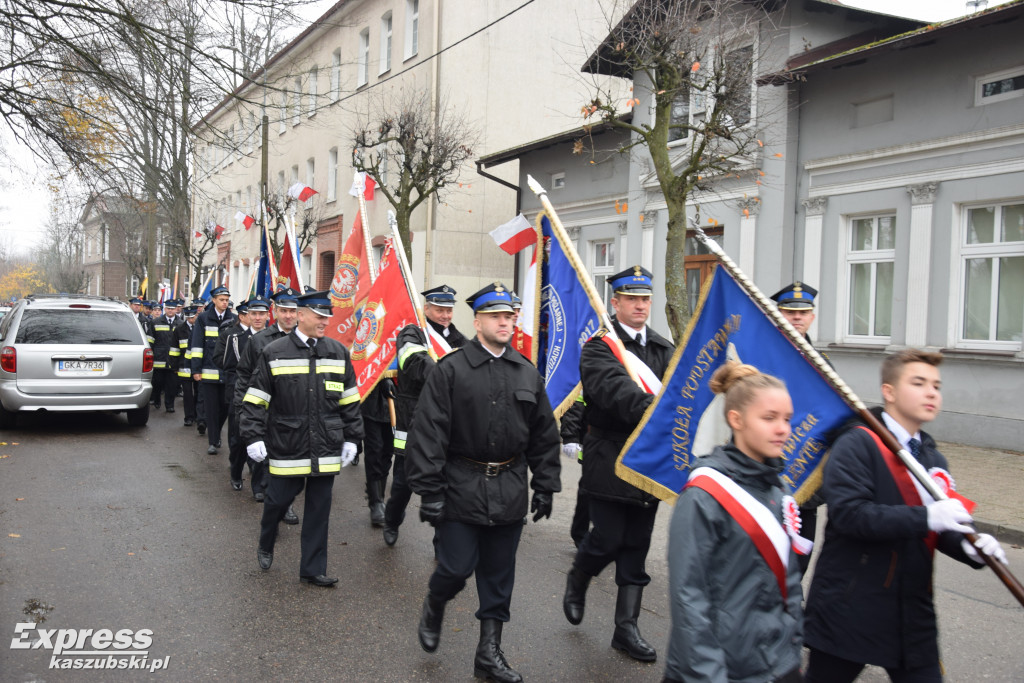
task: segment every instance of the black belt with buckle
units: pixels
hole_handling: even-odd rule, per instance
[[[462,462],[471,469],[482,472],[488,477],[493,477],[506,470],[510,469],[516,463],[516,458],[497,463],[483,462],[460,456]]]

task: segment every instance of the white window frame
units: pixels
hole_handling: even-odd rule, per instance
[[[302,80],[301,76],[296,76],[293,81],[293,90],[291,100],[291,122],[293,127],[299,125],[301,118],[302,103],[303,93]]]
[[[315,189],[315,157],[309,157],[306,162],[306,179],[305,183],[307,187]],[[307,202],[312,200],[312,196],[308,201]]]
[[[307,117],[310,118],[314,117],[317,111],[318,83],[318,67],[314,66],[308,71],[307,98]]]
[[[551,181],[550,186],[552,190],[560,190],[565,188],[566,184],[566,176],[565,172],[560,172],[558,173],[553,173],[551,176]]]
[[[287,189],[299,181],[299,166],[296,164],[291,166],[291,176],[289,186],[282,189],[287,192]]]
[[[993,296],[990,300],[990,340],[968,339],[964,338],[965,330],[964,318],[966,303],[966,263],[968,259],[1018,257],[1024,257],[1024,242],[995,242],[979,244],[968,244],[966,239],[970,209],[995,208],[999,214],[993,226],[997,232],[1002,222],[1002,208],[1006,206],[1024,204],[1024,197],[1010,200],[965,204],[959,207],[959,218],[956,222],[958,233],[957,247],[954,251],[955,268],[951,271],[956,274],[956,310],[951,312],[951,318],[955,331],[955,347],[968,350],[1007,351],[1019,352],[1024,349],[1024,342],[992,339],[997,318],[996,313],[997,299]],[[998,283],[997,269],[993,268],[993,291]]]
[[[892,263],[895,270],[895,242],[898,228],[897,215],[894,211],[880,211],[864,214],[847,215],[843,217],[842,267],[843,273],[841,280],[845,289],[841,298],[841,317],[839,321],[842,339],[846,343],[872,345],[891,345],[891,332],[894,320],[890,318],[890,335],[882,335],[874,334],[875,306],[875,295],[877,284],[877,263]],[[862,335],[851,332],[850,317],[852,313],[852,267],[858,264],[872,264],[870,295],[870,308],[869,317],[871,328],[871,334]],[[854,222],[859,220],[874,219],[873,236],[876,247],[878,236],[878,221],[882,218],[891,218],[894,226],[894,248],[888,249],[852,250],[852,242],[854,231]],[[891,318],[895,318],[895,309]]]
[[[359,34],[358,50],[357,57],[357,88],[364,86],[368,83],[368,79],[369,67],[368,63],[369,57],[369,27],[362,30]]]
[[[612,292],[606,284],[607,277],[613,275],[617,272],[616,265],[616,252],[619,246],[617,239],[610,237],[590,240],[588,247],[591,277],[598,292],[602,295],[606,308],[610,311],[612,307],[610,301]],[[608,245],[611,250],[610,262],[599,264],[598,258],[599,248],[603,245]]]
[[[981,106],[1024,96],[1024,88],[1019,89],[997,95],[987,97],[983,97],[984,86],[990,83],[1020,76],[1024,76],[1024,65],[1020,65],[1015,67],[991,73],[976,77],[975,82],[975,106]]]
[[[279,135],[284,134],[287,130],[288,106],[289,96],[286,90],[282,90],[280,94],[278,107],[279,111],[279,127],[278,125]]]
[[[326,198],[328,202],[336,201],[337,197],[338,154],[338,148],[334,147],[329,150],[328,155],[328,172],[327,179]]]
[[[419,0],[406,0],[405,24],[404,47],[404,60],[407,60],[418,55],[419,19]]]
[[[391,62],[393,27],[392,11],[388,11],[381,18],[380,44],[379,49],[380,54],[379,59],[379,76],[391,70]]]
[[[330,82],[331,92],[331,103],[336,102],[340,100],[341,94],[341,49],[339,48],[332,52],[331,83]]]

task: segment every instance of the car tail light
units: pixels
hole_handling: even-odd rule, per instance
[[[153,352],[151,348],[145,348],[143,354],[144,352],[143,361],[143,366],[142,370],[144,374],[153,371],[154,361],[154,357]]]
[[[17,368],[16,355],[16,350],[14,347],[6,346],[0,352],[0,369],[10,373],[15,373]]]

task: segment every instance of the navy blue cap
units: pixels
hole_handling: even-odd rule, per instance
[[[314,293],[315,291],[313,287],[309,285],[305,285],[304,288],[304,293]]]
[[[190,305],[185,307],[183,312],[186,317],[190,317],[196,315],[198,312],[198,306],[194,305]]]
[[[638,264],[607,278],[607,283],[611,286],[614,293],[633,296],[651,296],[653,291],[652,280],[653,274]]]
[[[193,305],[197,306],[198,307],[204,307],[209,303],[206,299],[200,298],[197,299],[193,301]]]
[[[277,308],[297,308],[296,298],[301,295],[293,289],[289,287],[277,291],[270,297]]]
[[[818,292],[816,289],[799,281],[795,281],[774,294],[770,298],[777,302],[777,308],[787,310],[803,310],[814,309],[815,305],[815,298]]]
[[[269,310],[270,300],[261,294],[258,294],[239,306],[244,305],[251,311],[260,310],[265,311]]]
[[[329,317],[332,315],[332,304],[329,290],[313,291],[296,297],[297,307],[305,307],[322,316]]]
[[[129,303],[132,304],[142,305],[143,304],[143,300],[139,297],[133,297],[129,299]]]
[[[469,297],[466,302],[473,308],[474,313],[513,312],[511,292],[501,282],[495,282],[483,288]]]
[[[184,305],[184,301],[178,298],[174,298],[165,302],[165,306],[169,306],[176,307]]]
[[[511,293],[512,301],[512,305],[514,309],[521,309],[522,305],[522,300],[520,296],[513,291]]]
[[[248,302],[242,302],[235,306],[234,305],[234,309],[237,314],[244,314],[248,312]]]
[[[421,292],[427,303],[443,307],[454,307],[455,301],[456,290],[447,285],[443,285]]]
[[[211,298],[221,295],[230,295],[230,292],[228,288],[222,285],[213,289],[210,293]]]

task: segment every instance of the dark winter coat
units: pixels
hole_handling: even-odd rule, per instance
[[[925,506],[906,506],[894,479],[871,436],[860,428],[849,428],[835,442],[824,471],[823,492],[829,508],[823,546],[815,569],[806,608],[805,643],[810,647],[852,661],[887,667],[921,667],[938,662],[937,628],[933,597],[933,559],[925,540],[929,532]],[[926,470],[934,467],[949,468],[931,436],[921,432],[922,450],[919,460]],[[972,566],[984,566],[970,561],[960,546],[963,534],[948,532],[939,536],[937,549]]]
[[[581,352],[580,371],[586,405],[585,413],[588,431],[583,443],[584,454],[582,488],[594,498],[634,504],[649,507],[657,505],[658,499],[617,477],[615,473],[615,462],[628,437],[637,426],[654,396],[646,393],[630,378],[625,368],[602,339],[603,331],[584,344]],[[663,379],[674,349],[672,344],[649,327],[646,331],[646,345],[642,347],[613,319],[616,332],[627,349],[642,359],[659,379]]]
[[[235,367],[236,378],[232,404],[239,409],[251,381],[251,377],[260,354],[270,343],[286,336],[288,333],[280,329],[279,325],[274,324],[252,336],[242,350],[241,357]]]
[[[416,325],[408,325],[399,332],[396,345],[396,351],[398,364],[395,391],[396,424],[394,444],[394,454],[403,457],[408,446],[408,439],[420,395],[428,377],[436,367],[436,362],[428,353],[428,342],[424,332]]]
[[[674,680],[755,683],[769,682],[799,667],[801,660],[801,574],[795,553],[790,549],[787,567],[787,596],[784,601],[775,575],[755,546],[750,536],[712,495],[696,486],[684,489],[674,506],[669,535],[669,594],[672,622],[665,676]],[[781,463],[765,464],[754,460],[730,444],[717,447],[712,454],[700,459],[696,466],[712,468],[726,475],[767,508],[782,522]]]
[[[559,434],[542,379],[535,367],[519,353],[507,347],[501,358],[496,358],[475,339],[439,360],[420,395],[406,453],[405,471],[410,488],[427,502],[445,501],[444,520],[480,525],[519,523],[527,514],[528,498],[527,469],[533,474],[529,485],[534,491],[552,493],[560,490]],[[491,477],[476,463],[507,463],[504,470]]]
[[[219,321],[215,308],[211,307],[200,314],[197,318],[192,331],[191,350],[191,374],[201,374],[201,382],[210,383],[223,383],[220,377],[220,371],[214,361],[214,353],[221,330],[226,330],[237,323],[237,316],[229,310],[224,312],[223,318]]]

